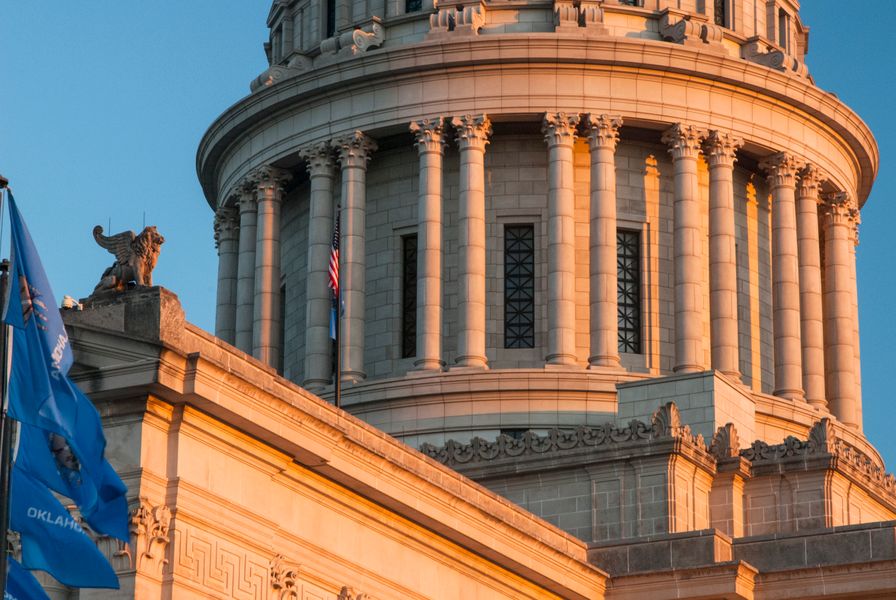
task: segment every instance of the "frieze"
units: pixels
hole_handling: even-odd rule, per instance
[[[636,419],[621,427],[610,422],[596,427],[580,426],[570,432],[554,428],[542,437],[530,430],[518,438],[500,434],[493,443],[478,437],[465,444],[450,439],[442,448],[427,443],[421,446],[421,452],[446,465],[454,465],[554,452],[591,447],[597,448],[637,442],[648,442],[661,439],[678,439],[703,454],[708,452],[702,435],[694,435],[688,425],[682,425],[678,408],[672,401],[654,411],[650,424]]]

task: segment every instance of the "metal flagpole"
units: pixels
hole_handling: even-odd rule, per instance
[[[338,234],[339,238],[339,245],[337,263],[337,288],[335,296],[336,307],[335,326],[335,364],[334,403],[336,408],[341,408],[341,375],[342,371],[341,354],[341,330],[342,308],[342,253],[341,249],[342,227],[338,225],[339,228]],[[341,222],[341,205],[337,204],[336,210],[337,214],[336,219],[337,224]]]
[[[0,551],[0,589],[5,595],[8,567],[8,546],[10,481],[12,458],[13,422],[8,417],[8,385],[11,357],[9,326],[5,324],[0,324],[0,372],[0,398],[2,398],[2,412],[0,412]],[[9,261],[5,259],[0,264],[0,302],[5,307],[9,286]],[[3,209],[2,190],[8,187],[8,180],[0,175],[0,214]]]

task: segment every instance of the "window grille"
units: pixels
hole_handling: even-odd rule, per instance
[[[617,295],[618,317],[618,347],[620,352],[629,353],[641,353],[641,278],[640,233],[636,231],[624,230],[617,230]]]
[[[401,237],[402,251],[402,358],[408,358],[415,357],[417,352],[416,344],[417,294],[417,234],[412,234]]]
[[[535,307],[534,248],[534,225],[510,225],[505,227],[504,254],[504,339],[506,348],[534,348]]]

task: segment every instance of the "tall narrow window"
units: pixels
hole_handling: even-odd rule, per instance
[[[789,15],[781,8],[778,15],[778,30],[779,44],[785,51],[789,51]]]
[[[326,26],[325,30],[327,39],[335,34],[336,26],[336,0],[325,0],[326,16],[326,21],[325,19]]]
[[[535,313],[534,290],[535,286],[534,269],[534,225],[509,225],[505,227],[504,254],[504,301],[505,319],[504,336],[506,348],[534,348],[534,331]]]
[[[402,251],[402,358],[416,357],[417,277],[417,234],[412,234],[401,237]]]
[[[620,352],[629,353],[641,353],[641,278],[640,233],[636,231],[626,230],[617,230],[617,292],[618,314],[618,347]]]
[[[422,0],[405,0],[405,12],[407,13],[418,12],[422,10]]]
[[[724,27],[730,27],[727,11],[728,0],[714,0],[714,24]]]

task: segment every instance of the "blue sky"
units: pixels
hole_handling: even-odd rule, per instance
[[[264,0],[156,0],[149,2],[91,0],[84,2],[16,2],[5,10],[0,26],[0,51],[4,89],[0,96],[0,172],[8,177],[42,256],[57,295],[87,296],[112,258],[93,242],[90,231],[97,223],[114,233],[155,223],[166,238],[154,280],[179,294],[190,321],[212,331],[217,262],[212,239],[212,217],[195,176],[195,150],[206,127],[227,107],[248,93],[248,83],[266,67],[262,46],[266,38],[265,19],[271,2]],[[895,356],[896,323],[891,306],[896,288],[896,270],[893,266],[896,126],[892,114],[894,67],[889,22],[864,9],[847,18],[841,1],[814,0],[803,3],[802,18],[811,29],[809,68],[818,85],[837,94],[871,125],[881,148],[881,170],[872,195],[864,210],[858,261],[863,370],[864,417],[867,436],[881,449],[891,470],[896,470],[896,457],[890,373]]]

